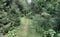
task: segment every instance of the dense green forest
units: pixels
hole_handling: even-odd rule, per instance
[[[0,0],[0,37],[60,37],[60,0]]]

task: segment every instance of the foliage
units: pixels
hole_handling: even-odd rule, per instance
[[[36,34],[38,34],[41,35],[39,37],[41,36],[41,37],[60,37],[59,35],[60,35],[60,0],[31,0],[32,2],[29,4],[27,0],[0,0],[0,32],[3,33],[5,35],[7,33],[9,34],[9,37],[13,36],[12,37],[15,37],[16,34],[15,34],[15,30],[13,30],[16,27],[16,28],[21,25],[20,24],[25,24],[26,19],[30,19],[30,20],[33,20],[31,21],[32,24],[31,25],[33,25],[35,31],[36,31]],[[21,19],[22,17],[24,18],[25,17],[24,21],[23,19]],[[30,22],[29,21],[27,23],[29,24]],[[21,23],[20,21],[22,21]],[[21,19],[21,20],[20,20]],[[28,23],[29,22],[29,23]]]
[[[8,33],[9,29],[10,31],[12,27],[13,30],[13,25],[15,27],[20,25],[20,21],[19,18],[20,20],[19,16],[20,14],[19,13],[18,6],[17,8],[16,4],[12,4],[15,2],[11,0],[0,0],[0,5],[1,3],[0,7],[1,5],[0,10],[0,29],[1,27],[0,32],[2,32],[4,34]],[[16,11],[16,9],[17,9],[17,10]],[[18,19],[18,20],[17,21],[17,19]]]
[[[8,32],[8,37],[15,37],[16,35],[16,30],[13,30]]]

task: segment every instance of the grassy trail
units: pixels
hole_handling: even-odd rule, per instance
[[[26,19],[28,18],[24,17],[20,19],[22,21],[20,23],[22,24],[15,29],[16,31],[16,36],[14,37],[36,37],[36,32],[35,34],[34,26],[32,24],[32,20],[30,19]],[[5,36],[7,37],[7,35]]]
[[[17,36],[15,37],[28,37],[29,28],[28,30],[29,26],[30,22],[31,24],[31,20],[30,19],[26,19],[24,16],[22,19],[21,17],[21,23],[20,27],[17,28],[21,28],[17,31]]]

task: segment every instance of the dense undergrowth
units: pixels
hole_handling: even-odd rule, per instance
[[[26,0],[0,0],[0,35],[8,37],[60,37],[60,0],[30,0],[30,2]]]

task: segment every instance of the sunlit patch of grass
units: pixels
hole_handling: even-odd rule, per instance
[[[27,37],[28,35],[29,29],[28,28],[30,23],[31,25],[31,20],[26,18],[27,17],[24,17],[19,20],[21,20],[21,24],[18,28],[17,32],[16,37],[25,37],[26,36]],[[27,32],[23,32],[25,31],[24,28],[25,27],[27,27]]]

